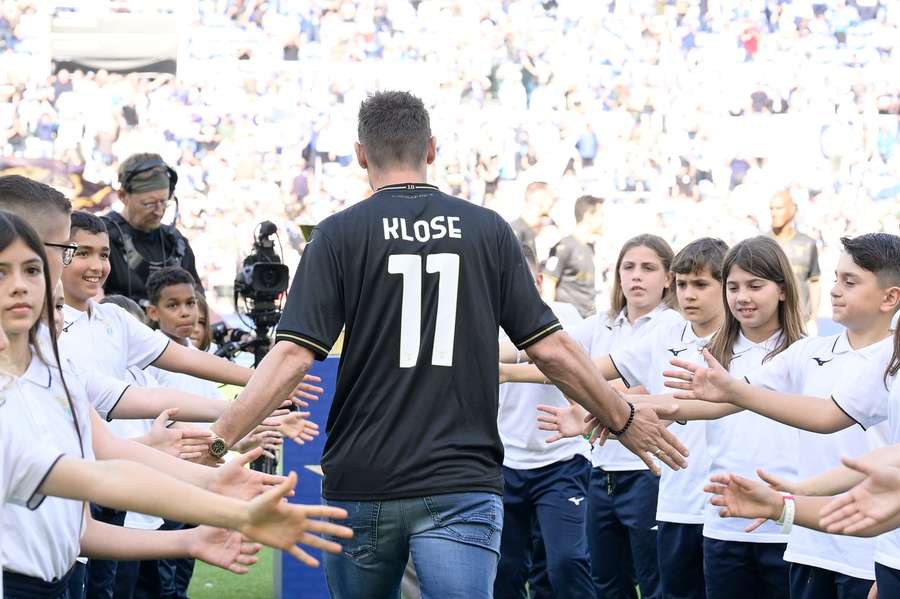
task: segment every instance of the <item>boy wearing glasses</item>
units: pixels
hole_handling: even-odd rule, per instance
[[[147,304],[146,282],[151,273],[162,268],[176,266],[184,267],[199,283],[194,254],[187,239],[172,225],[163,225],[162,220],[169,206],[177,201],[174,193],[178,175],[156,153],[139,153],[130,156],[119,165],[118,172],[119,189],[118,195],[124,206],[121,213],[111,212],[104,217],[110,237],[110,259],[111,271],[104,288],[107,295],[118,294],[127,296],[146,308]]]

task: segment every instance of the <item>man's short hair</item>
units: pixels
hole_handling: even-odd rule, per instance
[[[722,282],[722,265],[729,248],[727,244],[720,239],[706,237],[695,240],[688,244],[680,251],[676,255],[673,261],[671,271],[676,274],[699,274],[706,268],[718,282]]]
[[[70,231],[72,236],[79,230],[92,234],[104,234],[108,232],[105,222],[95,215],[84,211],[74,211],[71,216],[71,222]]]
[[[598,197],[589,195],[585,195],[578,198],[575,203],[575,219],[577,223],[580,223],[588,213],[593,211],[599,206],[603,204],[604,200]]]
[[[544,190],[549,188],[549,184],[544,181],[533,181],[526,186],[525,190],[525,194],[526,198],[530,196],[533,193],[540,190]]]
[[[900,286],[900,236],[887,233],[868,233],[853,238],[844,237],[840,240],[844,249],[858,266],[876,275],[879,285],[884,288]]]
[[[430,118],[422,100],[408,92],[400,91],[384,91],[370,95],[361,103],[358,118],[358,138],[365,151],[368,161],[377,168],[400,166],[419,167],[426,159],[428,142],[431,137]]]
[[[157,305],[164,289],[173,286],[181,284],[187,284],[191,286],[196,290],[196,282],[190,273],[186,270],[180,267],[165,267],[151,274],[147,279],[146,286],[149,302],[154,305]]]
[[[20,175],[0,176],[0,210],[5,210],[26,218],[52,210],[64,215],[68,216],[72,209],[71,203],[62,193],[50,186]]]

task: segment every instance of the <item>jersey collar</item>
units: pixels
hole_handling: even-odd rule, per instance
[[[423,183],[404,183],[400,184],[393,184],[380,187],[374,191],[376,193],[386,191],[402,191],[423,190],[439,191],[438,187],[434,185]]]
[[[778,343],[782,336],[782,331],[778,330],[770,337],[760,343],[756,343],[746,338],[742,332],[738,335],[733,347],[733,356],[745,353],[754,347],[763,347],[767,352],[771,352],[777,347]]]

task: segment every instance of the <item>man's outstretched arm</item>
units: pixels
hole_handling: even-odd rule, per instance
[[[665,408],[645,406],[632,408],[626,400],[609,386],[582,347],[563,331],[559,331],[545,337],[527,348],[528,355],[547,377],[566,395],[581,405],[613,431],[627,429],[625,433],[618,436],[620,442],[644,461],[653,472],[659,474],[659,469],[652,458],[656,457],[674,469],[685,467],[688,450],[666,428],[656,412],[668,412]]]
[[[306,348],[290,341],[278,341],[259,365],[238,399],[230,404],[222,415],[210,427],[213,432],[224,439],[230,448],[261,422],[288,397],[302,380],[314,362],[314,353]]]

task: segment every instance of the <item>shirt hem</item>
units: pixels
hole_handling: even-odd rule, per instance
[[[708,530],[706,525],[704,525],[703,536],[714,540],[736,542],[742,542],[762,544],[787,544],[789,539],[789,535],[776,533],[764,533],[760,534],[717,530]]]
[[[786,550],[783,559],[788,562],[815,567],[857,578],[875,581],[874,567],[872,570],[861,570],[848,567],[844,564],[825,559],[818,558],[790,552]]]
[[[896,570],[900,570],[900,556],[888,554],[877,550],[874,557],[874,561],[879,565]]]
[[[282,341],[288,341],[294,343],[312,351],[316,360],[320,361],[325,360],[331,351],[326,347],[325,344],[311,337],[292,331],[278,331],[275,336],[275,342]]]
[[[40,489],[51,473],[59,461],[66,454],[59,454],[49,466],[29,497],[25,504],[28,509],[32,511],[37,510],[46,498],[46,494],[40,493]]]
[[[162,349],[152,360],[148,361],[145,365],[141,367],[141,370],[144,370],[155,363],[165,352],[171,342],[172,341],[167,339],[165,344]]]
[[[576,457],[581,456],[590,462],[590,454],[587,452],[574,452],[570,454],[563,454],[552,459],[541,460],[540,462],[522,462],[514,460],[504,460],[503,465],[504,467],[515,470],[532,470],[545,467],[554,464],[567,462]]]
[[[681,524],[704,524],[704,519],[703,515],[697,515],[677,513],[667,512],[657,512],[656,517],[657,521]]]

